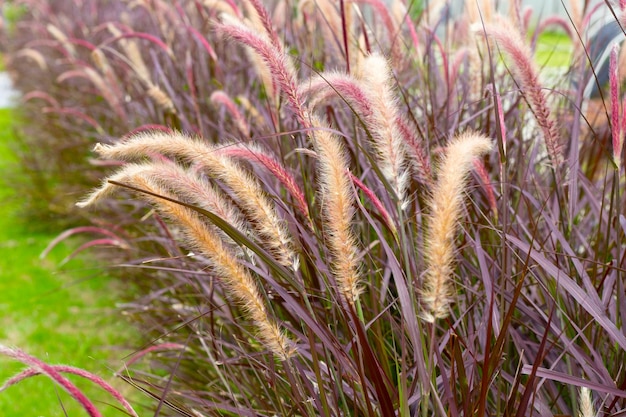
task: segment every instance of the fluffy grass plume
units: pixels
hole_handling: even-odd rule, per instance
[[[348,169],[348,163],[343,147],[337,138],[325,129],[314,132],[314,146],[318,155],[318,167],[320,173],[321,193],[326,230],[328,235],[328,245],[333,256],[333,272],[340,291],[349,302],[354,302],[360,294],[358,262],[354,235],[351,230],[354,214],[353,202],[355,197],[353,191]]]
[[[333,71],[323,73],[302,84],[301,91],[304,96],[310,96],[309,106],[315,109],[318,105],[326,102],[336,95],[347,102],[355,113],[359,115],[372,139],[372,143],[382,175],[389,184],[395,193],[401,206],[407,203],[406,198],[406,193],[410,175],[407,156],[407,145],[415,145],[416,140],[411,140],[411,134],[408,127],[401,118],[397,105],[391,82],[391,74],[386,59],[381,55],[377,53],[366,56],[365,61],[365,66],[368,70],[363,72],[362,79],[347,74]],[[416,157],[416,165],[422,168],[421,161]],[[428,169],[417,169],[422,173]]]
[[[220,152],[231,157],[244,159],[251,164],[261,166],[273,174],[276,178],[292,196],[295,200],[295,208],[299,210],[306,218],[310,220],[310,216],[308,207],[304,193],[294,177],[275,156],[270,154],[259,146],[254,144],[227,144],[220,149]]]
[[[118,187],[108,181],[123,182],[126,178],[138,175],[148,178],[174,194],[184,201],[214,213],[247,236],[254,236],[240,211],[218,191],[215,187],[193,170],[189,170],[171,162],[157,161],[157,162],[134,164],[126,164],[123,169],[107,178],[99,189],[77,204],[80,208],[99,202],[115,193]],[[221,233],[225,241],[233,243],[225,233]]]
[[[427,267],[422,292],[422,298],[425,310],[422,317],[428,322],[433,322],[438,319],[445,318],[448,314],[448,306],[452,300],[451,288],[455,251],[454,241],[461,214],[464,193],[466,186],[466,178],[472,166],[475,158],[487,153],[492,149],[491,140],[481,134],[466,132],[457,136],[447,148],[445,156],[440,163],[437,181],[429,203],[430,217],[429,227],[426,240],[426,256]]]
[[[284,360],[290,357],[293,353],[292,344],[286,337],[275,323],[270,319],[262,297],[253,278],[240,261],[225,245],[219,234],[193,211],[189,208],[169,200],[176,199],[176,195],[172,194],[153,180],[138,166],[131,166],[114,176],[115,181],[120,181],[151,194],[140,194],[142,198],[156,207],[162,214],[181,227],[186,238],[186,243],[203,255],[210,261],[214,271],[247,313],[258,329],[258,336],[265,346],[278,357]],[[109,194],[112,190],[108,182],[79,205],[86,206],[101,199],[103,193]]]
[[[222,15],[222,24],[216,26],[219,32],[249,47],[263,62],[269,69],[273,86],[280,89],[280,91],[285,97],[292,110],[302,125],[306,125],[308,121],[304,109],[302,108],[303,102],[297,87],[297,75],[293,66],[293,62],[284,50],[265,36],[228,15]]]
[[[620,78],[618,63],[618,58],[620,47],[617,43],[613,47],[610,54],[609,77],[610,90],[611,118],[611,129],[612,141],[613,161],[619,171],[621,161],[621,153],[623,145],[626,121],[626,113],[626,109],[623,108],[624,103],[621,102],[620,86],[619,82]]]
[[[274,206],[256,179],[230,158],[219,152],[213,147],[198,139],[194,139],[179,133],[170,134],[154,131],[149,133],[141,133],[123,142],[113,145],[97,145],[95,149],[103,158],[131,161],[144,159],[153,154],[160,154],[180,158],[206,171],[211,178],[220,180],[230,188],[245,212],[250,219],[261,240],[267,244],[271,251],[284,266],[293,266],[298,262],[292,247],[291,239],[282,221],[279,217]]]
[[[402,207],[406,205],[406,189],[408,184],[409,174],[407,167],[405,144],[396,122],[399,118],[399,112],[396,100],[397,96],[393,90],[391,81],[392,77],[391,70],[386,59],[381,54],[373,53],[365,58],[363,75],[364,87],[371,94],[373,106],[372,129],[371,129],[374,145],[379,156],[379,166],[383,174],[394,190]]]
[[[579,412],[578,417],[596,417],[597,414],[594,409],[593,402],[590,389],[586,387],[581,387],[579,397]]]
[[[50,365],[30,355],[19,349],[10,347],[0,344],[0,355],[6,356],[29,366],[29,368],[7,381],[0,389],[2,391],[10,386],[19,382],[26,378],[40,374],[47,376],[57,385],[64,390],[80,404],[90,417],[101,417],[103,416],[93,403],[78,387],[61,374],[73,374],[84,378],[98,385],[114,397],[126,410],[130,416],[138,416],[130,404],[125,400],[121,394],[101,378],[86,371],[63,365]]]
[[[528,44],[523,38],[519,30],[515,30],[515,25],[505,18],[501,18],[497,23],[488,24],[484,27],[487,35],[496,40],[499,48],[504,51],[511,61],[510,68],[520,85],[522,91],[526,96],[536,120],[542,132],[551,164],[556,170],[563,162],[563,147],[556,123],[551,112],[542,86],[539,80],[539,73]]]

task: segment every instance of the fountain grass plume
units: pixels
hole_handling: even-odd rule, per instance
[[[231,250],[225,245],[223,240],[207,222],[201,219],[195,211],[176,202],[176,196],[138,169],[128,169],[125,176],[123,171],[110,179],[116,183],[123,183],[146,192],[139,195],[142,199],[155,206],[158,211],[182,229],[186,244],[204,256],[210,263],[215,273],[226,287],[230,295],[234,297],[257,327],[257,335],[264,345],[280,359],[285,360],[294,354],[293,344],[283,333],[276,323],[271,320],[262,297],[254,279]],[[110,181],[108,186],[103,186],[80,204],[84,206],[92,204],[101,199],[102,189],[106,187],[105,194],[109,194],[115,189],[121,189]]]
[[[372,101],[370,96],[364,87],[364,83],[352,75],[337,71],[326,71],[317,75],[302,83],[299,88],[299,93],[304,97],[308,97],[308,106],[313,109],[326,102],[332,97],[338,95],[349,104],[360,117],[365,121],[373,117],[374,110]]]
[[[350,173],[350,177],[355,186],[363,192],[366,197],[370,200],[372,204],[379,212],[385,221],[387,225],[394,234],[397,233],[397,228],[391,216],[382,203],[376,194],[368,187],[357,177]]]
[[[303,97],[307,97],[310,108],[314,108],[330,99],[333,95],[337,95],[348,104],[363,122],[375,141],[380,157],[387,160],[382,166],[388,166],[387,171],[393,172],[395,168],[404,167],[404,160],[407,154],[411,157],[409,161],[414,165],[418,179],[425,184],[430,185],[432,178],[429,158],[421,142],[410,125],[400,113],[393,99],[385,101],[375,97],[375,93],[371,89],[367,88],[368,84],[352,75],[334,71],[327,71],[302,83],[300,87],[300,93]],[[403,171],[401,181],[392,178],[391,183],[403,184],[398,190],[406,187],[407,173]],[[390,86],[384,82],[378,86],[390,93]],[[396,117],[391,121],[385,117]],[[391,134],[385,136],[384,131]]]
[[[124,34],[113,24],[108,24],[107,28],[115,37],[120,43],[127,59],[136,76],[145,88],[145,93],[153,100],[156,105],[167,112],[176,113],[175,106],[170,96],[159,87],[153,80],[150,72],[142,56],[140,48],[135,39],[126,39]]]
[[[282,360],[286,360],[295,353],[292,342],[284,334],[278,325],[271,320],[260,292],[253,278],[236,257],[224,246],[221,238],[210,229],[204,221],[192,210],[179,204],[154,196],[145,195],[145,199],[156,206],[160,212],[182,227],[187,238],[187,242],[191,244],[204,256],[211,261],[215,271],[229,290],[230,294],[235,297],[257,328],[257,335],[267,348]],[[172,197],[163,188],[146,179],[139,177],[130,182],[143,190],[149,191],[159,196]]]
[[[512,60],[511,70],[520,84],[521,90],[528,100],[530,106],[543,135],[547,151],[553,168],[557,169],[563,162],[563,146],[556,122],[549,108],[545,94],[539,79],[539,73],[528,44],[522,37],[518,30],[510,30],[515,25],[506,19],[502,18],[496,23],[487,24],[484,29],[487,35],[496,41],[499,47]]]
[[[406,194],[409,178],[409,172],[407,168],[406,147],[401,133],[397,126],[397,121],[400,116],[391,81],[391,70],[386,59],[377,52],[365,57],[364,66],[368,70],[363,72],[364,89],[369,92],[372,102],[373,113],[371,123],[371,133],[374,146],[378,155],[380,169],[385,178],[391,185],[398,199],[399,205],[404,208],[408,205]]]
[[[220,180],[231,190],[233,195],[244,211],[261,240],[266,243],[279,262],[286,266],[295,267],[297,263],[297,256],[293,250],[291,238],[283,222],[277,214],[275,205],[266,194],[257,180],[231,158],[219,152],[217,148],[197,139],[178,133],[168,133],[157,131],[139,133],[125,141],[112,145],[96,145],[95,151],[105,158],[130,161],[142,160],[155,153],[178,158],[195,165],[206,172],[210,178]]]
[[[355,238],[351,230],[354,213],[353,202],[355,198],[349,174],[348,161],[343,146],[336,136],[326,129],[321,129],[313,132],[314,146],[317,153],[317,159],[321,189],[320,193],[323,209],[328,245],[331,251],[333,262],[333,273],[340,291],[350,303],[354,303],[362,291],[360,284],[360,278]],[[315,124],[321,126],[321,121],[316,121]]]
[[[67,35],[63,31],[53,24],[49,23],[46,27],[47,30],[53,38],[57,40],[67,52],[69,56],[74,58],[77,57],[76,47],[71,43]]]
[[[246,0],[245,4],[251,6],[250,14],[255,14],[254,19],[259,18],[258,19],[270,41],[273,47],[282,52],[283,50],[283,46],[279,36],[274,27],[274,25],[270,16],[262,1],[260,0]]]
[[[581,387],[579,395],[579,412],[578,417],[596,417],[597,413],[594,409],[593,402],[590,389],[586,387]]]
[[[498,212],[497,205],[497,201],[493,187],[493,185],[488,172],[484,164],[479,159],[475,159],[473,164],[483,189],[487,198],[487,201],[491,210],[496,217]]]
[[[37,374],[43,374],[47,376],[79,403],[84,409],[90,417],[102,417],[102,415],[90,399],[70,381],[60,373],[71,373],[87,379],[95,383],[112,395],[119,401],[131,416],[137,417],[136,413],[130,405],[121,394],[100,378],[86,371],[66,366],[58,366],[50,365],[30,355],[19,349],[10,347],[0,344],[0,354],[6,356],[23,363],[30,368],[8,380],[0,389],[1,391],[18,382],[24,379]]]
[[[376,152],[379,167],[385,179],[392,187],[401,206],[407,205],[406,194],[409,178],[407,153],[409,149],[420,174],[429,173],[421,147],[400,114],[391,83],[391,71],[385,58],[376,52],[365,58],[363,67],[369,69],[363,72],[361,78],[335,71],[325,72],[301,84],[300,92],[304,97],[310,97],[309,104],[312,108],[327,101],[332,95],[338,95],[348,104],[363,122],[372,140],[373,147]]]
[[[263,60],[269,69],[272,79],[272,84],[278,87],[287,100],[288,104],[301,125],[306,127],[308,123],[307,114],[303,106],[303,101],[297,87],[297,75],[290,57],[287,56],[283,49],[275,46],[264,33],[259,33],[233,18],[228,15],[222,15],[222,23],[216,26],[217,30],[224,35],[233,39],[248,47]]]
[[[615,44],[612,48],[610,55],[609,76],[611,114],[610,112],[613,158],[613,161],[619,172],[621,161],[621,152],[623,145],[625,131],[624,126],[626,123],[623,119],[625,115],[621,113],[626,110],[620,109],[621,104],[620,91],[620,80],[618,64],[618,57],[620,48],[619,44]]]
[[[228,199],[194,169],[186,169],[174,163],[163,161],[146,163],[131,164],[125,164],[123,168],[103,181],[102,186],[93,192],[84,200],[78,203],[77,206],[84,207],[95,204],[117,191],[117,187],[108,181],[123,182],[127,178],[139,175],[149,178],[176,195],[180,199],[185,202],[209,211],[217,215],[246,236],[252,236],[253,233],[240,212]],[[228,235],[219,230],[218,232],[224,240],[236,246]]]
[[[292,174],[283,165],[280,161],[266,151],[255,144],[228,144],[220,148],[219,152],[234,158],[240,158],[254,165],[259,165],[272,173],[291,195],[295,200],[295,206],[301,214],[303,214],[310,223],[310,215],[304,192],[301,188]]]
[[[492,150],[492,143],[490,139],[477,133],[466,132],[457,136],[447,148],[446,153],[439,166],[437,179],[428,206],[430,210],[425,252],[426,264],[425,277],[421,293],[424,310],[422,316],[424,320],[431,323],[448,315],[448,307],[452,300],[452,281],[454,273],[454,267],[455,247],[454,242],[463,206],[463,198],[466,187],[466,178],[473,165],[474,159]]]
[[[210,101],[216,106],[220,105],[224,107],[232,118],[235,125],[243,137],[246,138],[250,136],[250,128],[245,118],[239,110],[234,102],[224,91],[219,90],[212,93],[210,97]]]
[[[56,372],[80,376],[96,384],[118,401],[131,416],[138,417],[138,415],[128,401],[124,398],[122,394],[102,378],[98,376],[79,368],[65,365],[49,365],[51,369],[55,370]],[[44,372],[36,367],[31,367],[8,379],[0,388],[0,392],[1,392],[18,383],[28,378],[44,374]]]

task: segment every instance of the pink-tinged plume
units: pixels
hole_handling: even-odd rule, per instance
[[[43,374],[47,376],[63,389],[80,404],[90,417],[102,417],[102,415],[91,401],[86,397],[84,393],[60,373],[72,373],[88,379],[97,384],[110,393],[123,404],[131,416],[137,417],[137,415],[129,404],[125,401],[121,395],[100,378],[85,371],[79,370],[75,368],[64,366],[52,366],[18,349],[8,347],[4,345],[0,344],[0,354],[21,362],[30,367],[30,370],[27,370],[8,381],[0,390],[3,390],[25,378],[39,374]]]
[[[249,137],[250,133],[250,129],[248,124],[245,118],[239,110],[234,102],[224,91],[219,90],[212,93],[210,97],[211,102],[216,105],[220,105],[225,108],[232,118],[235,125],[241,134],[245,137]]]
[[[233,39],[248,47],[258,55],[269,69],[274,86],[279,88],[286,99],[288,104],[301,125],[305,127],[310,127],[310,123],[299,91],[297,87],[297,75],[291,59],[282,49],[275,46],[264,34],[256,32],[242,23],[227,15],[222,15],[222,23],[217,25],[217,30],[224,35]]]
[[[482,161],[475,159],[473,163],[474,167],[479,178],[482,186],[485,192],[489,206],[493,213],[497,216],[497,202],[493,187],[493,185],[488,173],[487,169]]]
[[[84,370],[66,365],[48,365],[55,371],[61,373],[76,375],[95,383],[117,400],[126,410],[131,416],[138,417],[136,413],[128,401],[123,397],[121,393],[114,388],[110,384],[100,377]],[[25,370],[7,380],[4,385],[0,386],[0,392],[1,392],[25,379],[39,375],[44,374],[44,372],[34,366]]]
[[[243,159],[254,165],[260,165],[274,175],[291,195],[295,200],[295,206],[310,222],[310,216],[306,199],[304,193],[294,177],[276,158],[254,144],[233,144],[221,148],[218,152],[230,157]]]
[[[546,147],[552,165],[556,170],[563,162],[563,147],[556,123],[547,104],[547,100],[539,80],[538,71],[531,54],[530,48],[518,31],[510,29],[512,24],[502,19],[498,24],[489,24],[485,26],[486,34],[496,41],[498,46],[508,57],[512,61],[510,67],[528,101],[537,122],[543,134]]]
[[[624,116],[620,108],[620,81],[618,66],[619,45],[615,44],[611,50],[610,59],[609,77],[611,104],[611,129],[612,137],[613,159],[615,164],[619,169],[620,163],[620,159],[624,136]]]

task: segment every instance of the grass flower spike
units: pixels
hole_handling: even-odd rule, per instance
[[[441,162],[438,172],[438,178],[430,200],[430,219],[426,242],[426,255],[427,269],[422,291],[422,299],[425,310],[422,317],[428,322],[433,322],[438,319],[445,318],[448,314],[448,306],[452,300],[451,287],[451,281],[454,273],[453,269],[455,248],[454,243],[455,235],[460,218],[467,175],[472,167],[474,159],[492,150],[492,143],[487,137],[474,133],[467,132],[460,135],[448,146],[445,157]]]
[[[140,165],[131,165],[111,178],[152,194],[141,194],[143,199],[152,204],[165,216],[181,228],[189,245],[208,259],[217,275],[241,305],[258,329],[258,337],[275,355],[282,359],[286,359],[293,354],[292,345],[279,328],[270,318],[257,286],[253,278],[236,257],[225,245],[220,235],[216,233],[212,227],[204,221],[191,209],[169,200],[177,197],[145,174],[145,168]],[[113,191],[111,184],[107,183],[101,189],[97,190],[88,199],[78,204],[85,206],[98,201],[105,195]]]
[[[368,69],[362,73],[366,87],[370,92],[373,103],[373,123],[372,133],[374,144],[380,159],[379,165],[384,176],[389,181],[397,196],[401,206],[406,206],[406,190],[410,173],[406,168],[406,151],[402,136],[395,122],[399,119],[397,104],[395,99],[396,95],[391,86],[391,72],[386,60],[382,55],[375,53],[365,58],[364,67]]]
[[[579,408],[579,417],[596,417],[597,414],[594,409],[592,397],[589,388],[583,387],[580,389]]]
[[[360,294],[358,265],[355,239],[351,231],[354,214],[353,202],[354,198],[347,161],[343,147],[336,137],[323,129],[314,133],[315,147],[318,154],[318,160],[320,175],[320,179],[324,201],[325,224],[328,235],[328,244],[333,255],[333,272],[341,293],[345,296],[349,302],[354,302]]]
[[[191,138],[180,133],[170,134],[154,131],[149,133],[141,133],[125,141],[113,146],[105,145],[97,145],[95,149],[103,158],[131,161],[144,159],[154,153],[172,157],[180,158],[187,162],[195,165],[206,172],[210,178],[222,181],[229,188],[255,228],[261,240],[267,244],[270,250],[284,266],[292,266],[298,263],[292,248],[291,239],[282,221],[278,216],[274,205],[269,199],[256,179],[230,158],[221,153],[216,149],[200,140]]]
[[[406,192],[409,180],[407,145],[419,148],[419,144],[415,144],[408,126],[401,118],[392,84],[392,75],[387,60],[380,53],[373,53],[364,58],[363,73],[358,77],[334,71],[325,72],[302,84],[301,91],[303,96],[311,96],[309,104],[312,109],[336,95],[347,102],[363,121],[372,139],[372,143],[382,175],[394,191],[402,208],[407,204]],[[419,172],[425,172],[429,169],[424,167],[423,159],[418,159]],[[421,148],[417,152],[421,154]]]
[[[2,391],[26,378],[40,374],[45,375],[61,388],[63,389],[80,404],[90,417],[101,417],[102,415],[89,398],[75,385],[69,380],[62,375],[62,373],[67,373],[76,375],[86,379],[96,384],[113,396],[125,409],[129,416],[137,417],[138,415],[129,403],[125,400],[121,394],[101,378],[86,371],[68,366],[60,365],[50,365],[28,354],[21,350],[0,344],[0,355],[8,357],[29,366],[29,368],[9,380],[0,387],[0,391]]]
[[[626,109],[620,109],[621,104],[620,95],[620,87],[619,82],[620,78],[618,65],[619,45],[617,44],[613,46],[610,55],[609,78],[610,89],[611,119],[612,149],[613,151],[613,160],[618,170],[621,162],[621,152],[623,145],[626,121],[624,120]]]
[[[557,126],[548,106],[547,100],[539,80],[538,70],[528,45],[517,30],[511,30],[514,25],[505,19],[501,19],[498,23],[490,24],[485,27],[487,35],[497,41],[498,45],[512,61],[511,69],[521,86],[522,90],[527,98],[536,120],[542,132],[551,164],[554,168],[558,168],[563,162],[563,148]]]

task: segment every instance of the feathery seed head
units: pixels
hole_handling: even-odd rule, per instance
[[[45,375],[64,390],[80,404],[90,417],[101,417],[102,415],[91,401],[86,396],[83,392],[64,376],[59,371],[55,366],[49,365],[42,361],[18,349],[10,347],[0,344],[0,355],[6,356],[22,363],[28,366],[37,372]],[[137,417],[137,414],[130,408],[129,414]]]
[[[580,387],[579,406],[579,417],[596,417],[597,414],[595,410],[594,411],[593,401],[590,389],[586,387]]]
[[[91,52],[91,56],[92,60],[97,68],[101,71],[105,72],[111,70],[110,64],[103,51],[99,47]]]
[[[297,256],[293,250],[292,241],[283,221],[278,215],[274,204],[267,195],[257,180],[231,158],[220,152],[214,147],[200,140],[189,137],[180,133],[168,133],[157,131],[143,132],[115,145],[101,145],[96,147],[95,151],[105,158],[131,161],[144,159],[155,153],[181,159],[187,163],[191,163],[205,171],[210,178],[217,179],[230,189],[256,231],[260,239],[269,246],[270,252],[274,254],[279,262],[286,266],[292,266]]]
[[[304,193],[294,177],[276,158],[260,147],[254,144],[226,144],[218,151],[233,158],[241,158],[254,165],[260,165],[273,174],[276,178],[296,200],[296,207],[306,218],[310,220],[309,210]]]
[[[237,128],[241,134],[245,137],[249,137],[250,133],[250,128],[245,118],[241,113],[234,102],[224,91],[219,90],[212,93],[210,97],[210,101],[215,104],[223,106],[228,112],[232,118]]]
[[[110,178],[149,192],[153,194],[140,194],[141,198],[153,205],[166,217],[182,229],[187,244],[190,248],[199,252],[210,261],[214,271],[221,279],[229,291],[237,300],[255,324],[258,330],[258,335],[262,342],[275,354],[283,360],[289,358],[294,352],[292,343],[269,317],[266,307],[254,280],[247,270],[242,266],[237,258],[225,244],[223,240],[213,227],[201,219],[193,210],[168,199],[175,200],[179,197],[168,189],[172,184],[166,180],[166,187],[158,183],[164,180],[153,172],[157,168],[147,164],[129,164]],[[112,183],[107,182],[80,205],[91,204],[114,191]]]
[[[146,200],[155,205],[159,211],[183,228],[188,243],[210,260],[216,273],[257,326],[257,333],[262,342],[278,357],[285,360],[294,354],[293,344],[270,318],[255,281],[246,269],[241,265],[236,257],[223,245],[223,241],[190,209],[173,202],[152,196],[144,196]],[[148,190],[160,196],[172,197],[167,191],[150,180],[143,178],[133,178],[134,182],[139,188]]]
[[[258,110],[250,101],[245,95],[238,95],[237,99],[241,106],[248,115],[253,122],[252,125],[254,125],[256,130],[262,130],[267,125],[267,121],[261,115]]]
[[[349,174],[347,158],[342,145],[336,137],[326,130],[320,130],[315,132],[313,137],[315,149],[318,155],[318,167],[320,174],[321,189],[326,230],[328,234],[328,243],[333,259],[333,272],[340,291],[349,302],[353,303],[361,293],[359,272],[355,239],[351,230],[354,213],[353,202],[354,198]],[[315,120],[314,125],[321,126],[320,120]]]
[[[176,110],[172,100],[161,88],[156,85],[151,85],[147,88],[146,93],[155,103],[158,107],[167,112],[176,114]]]
[[[20,57],[28,58],[36,63],[40,70],[45,72],[49,70],[47,62],[42,53],[32,48],[23,48],[14,54],[15,58]]]
[[[426,322],[433,322],[448,315],[448,306],[452,300],[451,281],[453,276],[454,254],[455,249],[454,240],[461,214],[466,178],[473,164],[475,158],[487,153],[492,149],[492,143],[490,139],[482,135],[470,132],[466,132],[457,136],[448,147],[445,155],[439,166],[438,177],[429,204],[429,228],[426,239],[426,268],[424,284],[421,292],[425,310],[422,316]]]
[[[76,50],[73,45],[63,31],[58,28],[50,23],[45,27],[51,35],[58,41],[59,41],[69,54],[75,57],[77,54]]]
[[[101,186],[82,200],[76,203],[76,206],[82,208],[98,204],[118,190],[119,189],[108,181],[124,182],[129,178],[143,173],[146,169],[146,165],[140,164],[127,164],[116,173],[103,180]],[[97,143],[96,148],[103,145]]]
[[[398,125],[400,117],[396,97],[393,91],[391,70],[387,61],[381,54],[374,53],[365,58],[365,67],[369,68],[362,76],[373,105],[373,116],[369,121],[374,146],[379,156],[379,166],[385,178],[391,185],[402,208],[409,203],[405,200],[409,176],[409,172],[407,168],[406,145]]]
[[[300,94],[305,97],[309,97],[308,106],[312,109],[318,106],[318,104],[325,103],[330,96],[338,95],[350,105],[364,120],[370,120],[373,116],[372,101],[369,93],[368,94],[362,81],[354,76],[340,72],[332,71],[328,71],[315,76],[303,83],[299,89]]]
[[[149,88],[153,84],[150,72],[144,61],[140,51],[138,43],[134,40],[124,38],[120,38],[119,42],[126,56],[130,62],[133,70],[138,79],[146,86]],[[107,25],[107,29],[116,37],[121,37],[123,34],[116,26],[111,23]]]
[[[248,47],[260,58],[267,67],[272,80],[272,87],[280,89],[298,120],[304,126],[308,126],[308,121],[305,115],[303,100],[298,91],[297,86],[298,85],[296,72],[292,61],[282,48],[278,47],[275,42],[271,41],[266,34],[255,31],[241,22],[237,21],[228,15],[222,16],[222,23],[217,26],[218,31]]]
[[[622,120],[624,116],[623,111],[626,112],[626,110],[620,109],[621,102],[620,97],[620,76],[618,66],[618,57],[620,48],[619,44],[615,44],[612,49],[610,55],[609,77],[611,106],[611,114],[610,112],[611,122],[612,145],[613,153],[613,160],[615,164],[619,169],[621,161],[621,152],[625,135],[624,127],[626,121]]]
[[[401,119],[392,85],[391,71],[387,60],[380,53],[373,53],[365,58],[364,72],[361,79],[350,75],[337,72],[325,72],[303,84],[300,91],[303,96],[314,94],[308,105],[313,108],[319,103],[325,101],[329,96],[337,94],[349,104],[364,122],[372,137],[372,144],[378,157],[378,165],[386,181],[391,185],[399,200],[401,207],[408,204],[405,198],[406,190],[410,174],[407,166],[406,149],[410,134],[408,128]]]
[[[486,34],[498,42],[498,45],[512,61],[511,69],[520,83],[523,92],[527,97],[535,118],[543,134],[546,147],[552,166],[557,169],[563,162],[563,147],[557,125],[549,108],[545,94],[539,81],[539,73],[528,44],[522,37],[518,30],[509,30],[515,25],[506,19],[502,19],[497,23],[485,25]]]

